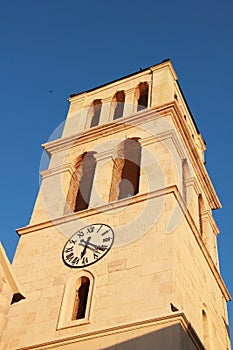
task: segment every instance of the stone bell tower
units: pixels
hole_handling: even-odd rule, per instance
[[[71,95],[69,110],[61,138],[44,144],[44,149],[50,156],[49,168],[41,172],[42,182],[29,225],[19,229],[20,240],[13,263],[13,268],[19,284],[20,291],[25,298],[11,305],[1,342],[2,349],[115,349],[192,350],[196,349],[219,350],[230,350],[226,302],[231,299],[220,274],[216,238],[219,232],[211,212],[221,206],[205,167],[204,158],[205,145],[186,102],[170,60],[88,91]]]

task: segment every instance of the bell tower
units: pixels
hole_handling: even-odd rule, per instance
[[[69,100],[70,106],[62,135],[59,139],[45,143],[43,147],[50,157],[49,167],[41,172],[42,181],[29,225],[17,230],[20,238],[13,264],[13,268],[20,287],[20,291],[25,298],[11,305],[1,342],[4,349],[81,349],[98,349],[121,350],[129,349],[178,350],[230,350],[226,302],[231,299],[220,274],[216,238],[219,232],[211,211],[222,207],[205,168],[204,153],[206,147],[186,102],[170,60],[88,91],[72,95]]]

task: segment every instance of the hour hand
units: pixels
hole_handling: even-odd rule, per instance
[[[82,245],[84,245],[81,243],[84,243],[86,248],[88,248],[92,250],[95,250],[93,249],[94,247],[96,252],[98,250],[105,251],[107,248],[107,246],[103,245],[97,245],[93,243],[92,243],[88,240],[86,241],[82,239],[79,244]]]
[[[80,253],[81,258],[86,254],[86,250],[88,246],[89,241],[91,238],[92,237],[88,237],[87,240],[88,241],[81,240],[80,242],[84,241],[85,245],[84,244],[84,248],[81,253],[81,255]]]
[[[96,248],[93,248],[88,245],[82,244],[84,243],[79,243],[79,245],[82,245],[80,246],[85,247],[93,251],[94,253],[96,250]],[[82,254],[82,253],[81,252],[81,254]],[[81,257],[82,257],[82,256],[81,255]]]

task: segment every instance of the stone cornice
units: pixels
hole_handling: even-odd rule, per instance
[[[198,178],[206,194],[208,200],[212,209],[221,208],[221,204],[218,198],[210,179],[206,169],[203,163],[200,158],[193,140],[189,132],[187,124],[183,121],[183,117],[181,114],[178,104],[175,99],[172,104],[172,106],[174,109],[175,113],[172,113],[174,123],[182,138],[184,143],[188,150],[194,168],[196,172]],[[161,108],[156,109],[157,113],[163,113],[164,106],[159,107]],[[166,109],[165,112],[166,114]]]
[[[198,179],[202,186],[212,209],[221,208],[221,204],[214,189],[205,167],[200,158],[196,149],[196,147],[189,132],[188,127],[182,118],[177,102],[174,100],[172,103],[166,104],[155,109],[147,109],[140,112],[110,123],[98,126],[81,133],[49,142],[42,145],[46,151],[50,154],[81,145],[106,136],[140,125],[152,120],[171,115],[182,139],[189,152],[189,155],[197,175]],[[159,135],[155,135],[156,139]]]
[[[117,157],[117,153],[116,153],[115,149],[108,149],[108,150],[101,152],[99,152],[95,154],[95,158],[97,162],[105,159],[109,159],[112,158],[113,160]]]
[[[73,336],[62,337],[49,341],[37,344],[30,345],[25,347],[19,347],[15,350],[45,349],[49,349],[62,346],[69,345],[83,341],[85,341],[102,337],[114,335],[135,330],[143,328],[154,327],[159,327],[160,330],[162,327],[166,327],[178,324],[180,324],[183,329],[188,334],[197,350],[205,350],[203,345],[198,336],[183,312],[173,312],[175,313],[154,318],[143,320],[138,321],[115,326],[102,329],[99,329],[83,333],[78,333]]]
[[[219,229],[210,211],[211,210],[206,210],[201,213],[202,220],[203,219],[207,218],[209,222],[215,235],[218,235],[219,233]]]
[[[114,89],[114,86],[116,89],[114,90],[119,91],[119,86],[121,86],[126,83],[126,85],[128,81],[137,80],[141,77],[148,75],[151,75],[152,70],[155,71],[157,66],[159,70],[160,68],[161,70],[161,65],[159,65],[147,69],[141,72],[135,73],[135,75],[131,75],[127,77],[124,77],[113,82],[108,83],[95,88],[85,92],[81,93],[69,98],[68,101],[71,103],[78,101],[81,99],[82,95],[88,96],[92,96],[93,95],[98,94],[106,90]],[[135,86],[134,91],[135,89],[137,86]],[[170,67],[172,67],[171,64]]]
[[[135,196],[112,202],[102,205],[98,207],[87,209],[83,211],[77,213],[73,213],[48,221],[37,224],[27,226],[23,228],[18,229],[17,231],[20,236],[26,234],[52,227],[61,225],[68,222],[77,220],[81,218],[93,216],[101,211],[102,212],[110,211],[118,208],[128,206],[140,202],[164,195],[173,194],[177,201],[190,228],[193,233],[196,240],[209,266],[222,293],[227,301],[231,300],[230,295],[222,279],[220,274],[215,265],[204,243],[197,227],[194,222],[191,214],[186,206],[180,193],[176,185],[172,185],[165,188],[153,191],[149,193],[135,195]]]
[[[40,174],[43,179],[57,174],[61,174],[62,172],[66,172],[66,171],[70,172],[71,175],[73,175],[76,169],[72,163],[67,163],[60,166],[53,168],[41,171]]]
[[[156,110],[151,109],[147,109],[140,112],[138,112],[127,117],[120,118],[107,124],[97,126],[80,133],[68,137],[64,137],[47,143],[42,144],[42,147],[50,154],[71,148],[71,147],[92,141],[121,131],[144,123],[148,120],[156,119],[160,116],[155,114]],[[141,117],[143,113],[143,118]]]
[[[180,159],[184,159],[185,157],[185,155],[182,148],[176,133],[173,129],[172,129],[165,132],[158,133],[158,134],[147,137],[139,140],[141,145],[144,146],[145,146],[158,142],[162,142],[168,139],[171,139],[173,142],[174,147],[175,145],[176,150],[179,155]]]
[[[188,186],[192,186],[192,187],[195,191],[195,192],[198,196],[201,192],[200,186],[199,185],[195,177],[191,177],[187,179],[185,183],[187,187]]]

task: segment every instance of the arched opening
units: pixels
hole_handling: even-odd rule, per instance
[[[79,272],[75,272],[70,277],[66,283],[64,292],[62,300],[57,329],[61,329],[71,327],[89,322],[90,312],[91,305],[93,292],[94,282],[94,277],[89,271],[83,270]]]
[[[88,296],[90,284],[90,280],[85,276],[84,276],[80,278],[81,282],[76,291],[74,306],[72,317],[72,320],[76,320],[80,319],[85,318],[86,309]]]
[[[90,199],[93,182],[95,172],[96,164],[96,160],[94,156],[94,152],[88,152],[83,155],[83,157],[81,163],[79,166],[79,177],[80,177],[77,194],[76,197],[74,209],[75,212],[87,209],[88,208]]]
[[[119,91],[115,94],[114,98],[115,106],[113,118],[115,120],[122,117],[123,115],[124,105],[125,99],[125,95],[124,91]]]
[[[91,124],[90,126],[91,128],[96,126],[99,125],[100,114],[101,114],[102,103],[101,99],[97,99],[93,101],[92,110]]]
[[[86,209],[88,208],[91,194],[96,165],[96,161],[94,156],[95,152],[87,152],[82,155],[78,157],[75,166],[75,170],[72,175],[67,196],[65,208],[64,213],[66,214]]]
[[[139,93],[138,101],[137,110],[138,111],[142,110],[148,107],[148,83],[146,82],[142,82],[144,83],[140,83],[138,87]]]
[[[137,138],[133,138],[131,139],[127,139],[118,146],[117,157],[115,160],[115,165],[114,165],[112,181],[110,195],[110,201],[130,197],[136,195],[139,191],[140,168],[141,156],[141,146]]]

